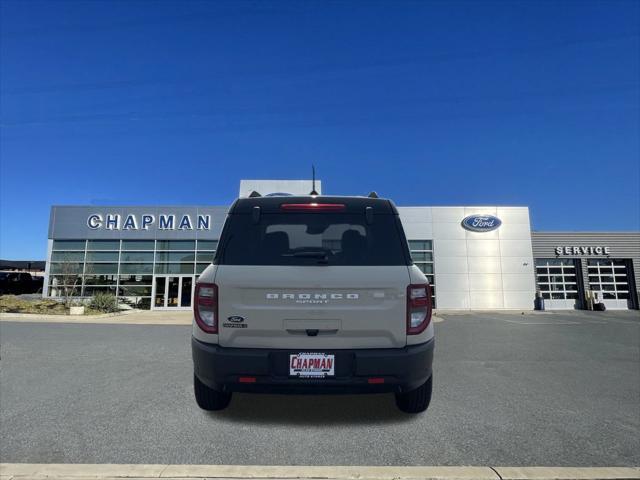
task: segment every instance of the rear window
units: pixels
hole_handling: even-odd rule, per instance
[[[406,241],[400,231],[399,220],[393,215],[375,215],[373,224],[367,224],[364,215],[333,213],[296,213],[294,214],[262,214],[259,223],[254,223],[250,215],[230,215],[225,226],[216,258],[214,263],[232,265],[326,265],[349,266],[384,265],[407,265]]]

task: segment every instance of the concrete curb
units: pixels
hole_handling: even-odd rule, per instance
[[[398,480],[402,479],[415,480],[640,480],[640,468],[634,467],[499,467],[451,466],[437,467],[417,466],[413,467],[391,466],[368,467],[364,466],[266,466],[210,465],[76,464],[18,464],[2,463],[0,467],[0,477],[4,480],[12,480],[71,479],[75,480],[94,479],[168,479],[210,478],[217,479],[286,479]]]
[[[32,319],[48,320],[67,319],[84,319],[84,320],[93,318],[98,319],[109,318],[132,314],[134,310],[126,310],[112,313],[89,315],[80,315],[58,314],[45,314],[0,312],[0,320],[8,317],[27,320]]]
[[[133,325],[191,325],[192,320],[190,312],[177,312],[177,315],[172,312],[153,312],[128,310],[121,312],[109,314],[89,315],[48,315],[34,314],[0,313],[0,322],[32,323],[77,324],[97,324],[116,325],[120,324]]]

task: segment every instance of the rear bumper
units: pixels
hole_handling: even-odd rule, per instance
[[[265,393],[364,393],[401,392],[413,390],[421,385],[431,376],[434,345],[433,339],[425,343],[397,349],[380,349],[322,350],[322,352],[335,355],[335,377],[320,379],[302,379],[289,376],[289,354],[298,353],[298,350],[227,348],[201,342],[192,337],[192,352],[195,375],[205,384],[217,390],[231,392],[235,391]],[[255,383],[240,383],[240,377],[255,377]],[[384,383],[369,383],[370,378],[384,379]]]

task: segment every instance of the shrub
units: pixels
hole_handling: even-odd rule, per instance
[[[89,307],[94,310],[102,312],[109,313],[118,311],[118,306],[117,301],[115,296],[109,293],[96,293],[92,298]]]

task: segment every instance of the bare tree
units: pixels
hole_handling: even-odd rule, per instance
[[[53,275],[55,281],[61,282],[51,286],[61,291],[64,301],[64,305],[68,308],[70,307],[74,297],[80,292],[77,291],[81,288],[82,279],[81,275],[82,271],[82,262],[73,259],[70,254],[65,254],[61,260],[56,262]]]

